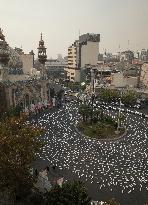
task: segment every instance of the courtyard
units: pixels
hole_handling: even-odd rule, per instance
[[[52,166],[55,165],[65,180],[79,179],[85,183],[88,189],[88,191],[93,200],[102,201],[114,197],[122,204],[141,205],[147,200],[148,192],[148,138],[147,119],[137,115],[131,114],[127,114],[128,128],[127,135],[118,140],[108,142],[104,141],[95,141],[97,140],[83,137],[76,132],[75,125],[80,120],[80,116],[78,113],[78,105],[71,102],[58,109],[56,108],[52,110],[44,112],[37,117],[32,118],[32,122],[45,128],[46,132],[40,139],[46,143],[42,151],[37,154],[37,160],[35,164],[36,168],[46,165]],[[116,113],[113,111],[107,111],[112,116]]]

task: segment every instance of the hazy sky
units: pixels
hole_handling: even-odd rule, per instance
[[[86,33],[101,33],[100,51],[102,52],[105,50],[114,52],[118,50],[120,45],[121,49],[123,50],[128,48],[128,39],[129,41],[129,47],[135,50],[144,48],[148,48],[148,0],[0,0],[0,26],[4,31],[6,39],[10,46],[14,47],[18,47],[22,46],[25,52],[28,52],[33,49],[35,53],[37,52],[38,42],[40,38],[40,33],[43,32],[43,37],[46,44],[48,57],[55,57],[59,53],[66,55],[68,46],[73,43],[74,40],[78,39],[79,29],[81,34]]]

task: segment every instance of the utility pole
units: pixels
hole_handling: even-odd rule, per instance
[[[120,89],[120,95],[119,108],[118,116],[117,125],[117,133],[120,133],[119,128],[120,128],[120,124],[121,120],[120,122],[121,112],[121,105],[122,101],[121,103],[122,99],[122,89]]]

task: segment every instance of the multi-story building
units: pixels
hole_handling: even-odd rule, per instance
[[[86,33],[88,34],[81,35],[79,38],[79,64],[78,66],[82,68],[89,64],[90,65],[97,65],[98,59],[99,50],[100,34],[92,34]]]
[[[120,59],[120,61],[126,61],[130,63],[131,63],[134,58],[134,52],[130,50],[126,50],[128,51],[121,52]]]
[[[68,66],[65,67],[65,70],[67,74],[67,79],[68,79],[72,82],[79,82],[80,80],[80,68],[78,66],[78,56],[79,42],[77,41],[75,41],[74,44],[71,45],[68,49]]]
[[[148,63],[144,63],[141,68],[140,79],[141,88],[142,87],[148,89]]]
[[[141,50],[140,59],[143,61],[148,61],[148,50],[144,49]]]
[[[59,54],[57,59],[48,59],[45,64],[47,71],[47,75],[48,75],[50,79],[54,79],[56,81],[64,80],[66,75],[64,70],[65,68],[66,66],[67,68],[68,62],[68,61],[63,58],[61,58],[63,57]]]
[[[100,38],[100,34],[91,34],[87,33],[80,36],[79,35],[79,40],[75,41],[68,49],[68,65],[65,69],[65,70],[67,73],[67,77],[70,81],[75,82],[80,82],[81,80],[81,69],[84,69],[86,65],[95,66],[96,66],[98,62],[99,46]]]
[[[34,66],[34,56],[33,49],[30,53],[26,54],[25,54],[21,48],[15,48],[14,50],[18,53],[23,64],[23,65],[22,69],[24,74],[28,75],[32,75],[32,71]]]

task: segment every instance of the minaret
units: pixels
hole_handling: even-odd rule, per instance
[[[7,80],[7,72],[8,72],[6,64],[7,66],[9,59],[9,54],[8,45],[6,41],[5,40],[5,35],[4,37],[3,32],[1,28],[0,29],[0,81],[4,81]]]
[[[42,66],[41,74],[43,79],[47,78],[45,67],[45,63],[47,60],[46,49],[48,49],[44,46],[44,42],[42,38],[42,32],[41,34],[41,38],[39,42],[38,53],[38,59]]]
[[[38,60],[41,64],[41,96],[42,102],[43,102],[47,101],[48,97],[47,96],[47,75],[45,66],[45,62],[47,61],[46,49],[44,45],[44,42],[42,38],[42,32],[41,34],[41,38],[39,42],[38,53]]]

